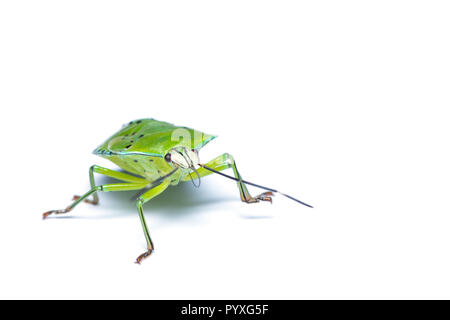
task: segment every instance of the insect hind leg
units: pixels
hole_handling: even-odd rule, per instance
[[[95,186],[83,195],[78,197],[69,206],[64,209],[56,210],[52,210],[48,211],[43,214],[43,219],[46,219],[49,215],[54,214],[64,214],[69,212],[76,206],[83,201],[92,194],[94,194],[100,191],[108,192],[109,191],[124,191],[139,190],[144,188],[147,184],[147,182],[142,183],[121,183],[107,184]]]

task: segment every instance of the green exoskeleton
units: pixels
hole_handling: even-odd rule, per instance
[[[151,254],[154,248],[143,212],[143,204],[160,194],[170,186],[174,186],[181,182],[191,180],[198,186],[201,178],[212,173],[216,173],[236,181],[239,189],[241,200],[247,203],[255,203],[261,201],[272,201],[273,193],[277,192],[291,199],[309,207],[311,206],[274,189],[268,188],[243,180],[237,169],[233,156],[225,153],[204,164],[200,163],[198,155],[199,150],[216,137],[185,127],[180,127],[152,119],[142,119],[130,122],[95,149],[93,153],[111,161],[129,173],[119,172],[95,165],[90,167],[89,174],[91,189],[82,196],[74,196],[73,202],[65,209],[48,211],[43,214],[44,219],[52,214],[63,214],[69,212],[82,201],[93,204],[99,204],[98,192],[141,190],[137,197],[136,204],[147,244],[147,251],[139,256],[135,262],[139,263]],[[102,174],[122,182],[116,183],[97,185],[94,178],[94,173]],[[247,190],[246,183],[266,190],[267,191],[253,198]],[[234,177],[220,172],[229,168],[233,169]]]

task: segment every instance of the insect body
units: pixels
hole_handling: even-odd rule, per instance
[[[312,207],[276,190],[260,186],[243,180],[238,171],[233,157],[226,152],[205,164],[199,163],[198,150],[216,137],[185,127],[180,127],[152,119],[140,119],[129,123],[94,150],[94,154],[106,158],[131,174],[112,170],[95,165],[90,167],[89,174],[91,189],[82,196],[74,196],[73,202],[65,209],[48,211],[43,214],[44,219],[53,214],[63,214],[69,212],[82,201],[97,205],[99,201],[97,193],[101,191],[106,192],[119,191],[142,190],[137,196],[136,203],[147,244],[147,251],[140,255],[135,262],[139,263],[151,254],[154,248],[143,213],[143,204],[147,202],[164,191],[170,185],[176,185],[181,182],[191,180],[195,183],[200,184],[200,178],[212,173],[216,173],[236,181],[239,189],[241,200],[247,203],[255,203],[261,201],[272,201],[273,192],[277,192],[307,206]],[[96,185],[94,177],[94,173],[102,174],[117,179],[119,183]],[[267,190],[267,191],[255,197],[251,196],[247,189],[246,183]],[[235,176],[233,177],[220,172],[231,167]]]

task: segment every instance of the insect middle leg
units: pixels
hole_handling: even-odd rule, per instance
[[[242,201],[248,203],[255,203],[261,201],[267,201],[272,202],[273,192],[265,192],[255,197],[252,197],[249,192],[246,185],[242,182],[242,178],[237,168],[234,158],[228,153],[224,153],[205,164],[207,166],[217,171],[221,171],[232,167],[235,178],[239,180],[237,183],[239,189],[240,195]],[[214,173],[202,167],[196,170],[201,177]],[[188,176],[183,179],[183,181],[187,181],[191,178]]]
[[[143,259],[151,255],[154,248],[148,229],[143,211],[143,204],[160,194],[170,185],[170,179],[165,179],[160,184],[149,190],[140,196],[139,197],[136,204],[137,206],[140,219],[144,233],[147,244],[147,251],[139,256],[136,260],[136,263],[140,264]]]
[[[123,181],[133,183],[149,183],[145,179],[133,176],[129,174],[121,172],[116,171],[96,165],[92,165],[89,170],[89,177],[91,189],[93,189],[96,185],[94,175],[94,173],[97,173]],[[89,199],[85,198],[84,202],[96,205],[98,204],[99,200],[97,192],[92,193],[93,199]],[[73,200],[77,200],[81,197],[74,194]]]
[[[148,185],[148,181],[142,183],[121,183],[107,184],[95,186],[83,195],[78,197],[69,206],[64,209],[56,210],[52,210],[48,211],[43,214],[43,219],[47,218],[50,214],[63,214],[67,213],[73,209],[77,205],[88,197],[92,194],[96,194],[99,191],[109,192],[110,191],[122,191],[139,190],[144,188]]]

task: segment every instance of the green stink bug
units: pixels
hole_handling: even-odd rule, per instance
[[[152,253],[154,247],[148,230],[143,211],[143,204],[147,202],[164,191],[170,185],[176,185],[182,181],[197,180],[199,185],[201,177],[216,173],[236,181],[239,189],[241,200],[247,203],[255,203],[261,201],[272,201],[273,193],[279,193],[301,204],[311,207],[307,204],[274,189],[268,188],[243,180],[237,169],[233,156],[225,153],[204,164],[199,163],[198,150],[216,137],[185,127],[179,127],[172,124],[151,119],[141,119],[130,122],[93,151],[93,153],[109,160],[131,174],[116,171],[95,165],[90,167],[89,174],[91,189],[82,196],[74,196],[73,202],[65,209],[48,211],[43,214],[44,219],[53,214],[63,214],[69,212],[82,201],[96,205],[99,201],[97,192],[141,190],[137,196],[136,204],[147,244],[147,251],[139,256],[136,261],[138,264]],[[124,182],[99,185],[95,184],[94,173],[102,174],[107,176]],[[265,189],[265,192],[255,197],[251,196],[247,189],[246,184]],[[235,177],[220,172],[231,167]],[[87,198],[92,195],[92,199]]]

